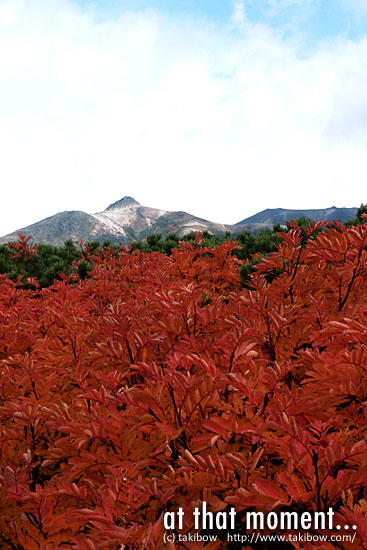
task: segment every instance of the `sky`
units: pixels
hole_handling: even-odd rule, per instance
[[[367,0],[0,0],[0,164],[1,198],[0,235],[4,235],[61,211],[74,210],[96,213],[127,194],[143,205],[168,210],[183,210],[212,221],[231,224],[267,208],[315,208],[358,206],[367,200]]]

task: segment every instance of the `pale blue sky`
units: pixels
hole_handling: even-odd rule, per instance
[[[85,6],[94,4],[102,11],[106,11],[119,13],[129,10],[143,10],[149,8],[155,8],[167,13],[186,13],[196,15],[201,15],[216,20],[223,20],[230,16],[232,9],[231,2],[227,0],[216,0],[212,1],[206,0],[96,0],[77,0],[80,5]]]
[[[203,218],[224,223],[234,223],[265,208],[319,208],[332,206],[356,206],[367,200],[367,0],[95,0],[0,0],[0,179],[4,188],[0,236],[65,210],[99,211],[127,194],[144,205],[167,210],[185,210]]]
[[[187,14],[185,15],[204,17],[213,21],[224,21],[230,17],[232,10],[231,1],[225,0],[150,0],[99,0],[95,1],[85,0],[77,0],[81,6],[88,6],[95,5],[99,9],[101,13],[108,14],[115,14],[122,13],[128,10],[134,11],[141,10],[145,10],[151,8],[156,9],[168,14]]]
[[[367,0],[257,0],[245,0],[244,5],[248,19],[253,23],[262,23],[284,32],[303,33],[309,42],[313,42],[341,35],[348,38],[355,39],[366,33],[367,27]],[[101,17],[114,17],[129,10],[134,11],[152,9],[168,14],[198,17],[220,24],[225,24],[230,20],[235,2],[227,0],[77,0],[80,6],[89,8],[94,5],[98,10]]]

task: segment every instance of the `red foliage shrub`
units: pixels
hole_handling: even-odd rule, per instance
[[[23,550],[161,549],[163,545],[163,513],[181,507],[185,510],[185,533],[193,528],[191,510],[205,500],[213,513],[235,506],[238,515],[252,505],[258,509],[335,510],[336,523],[357,525],[355,543],[316,543],[317,548],[363,549],[367,536],[367,347],[367,233],[364,228],[323,227],[316,223],[305,236],[296,225],[284,236],[278,251],[257,265],[248,290],[239,287],[238,260],[231,255],[235,245],[228,242],[215,249],[202,249],[186,244],[168,257],[158,254],[100,252],[90,278],[80,282],[65,279],[42,291],[29,291],[3,277],[0,281],[0,548]],[[210,550],[229,548],[229,542],[218,540],[206,546]],[[181,543],[177,548],[203,549],[204,543]],[[313,543],[306,542],[294,548],[313,548]],[[279,274],[269,283],[271,273]]]

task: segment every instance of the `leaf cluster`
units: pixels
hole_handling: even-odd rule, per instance
[[[277,250],[258,262],[249,278],[249,288],[241,287],[236,243],[228,241],[214,247],[203,246],[201,234],[173,249],[170,254],[118,251],[110,246],[85,251],[85,260],[92,265],[87,278],[70,275],[45,288],[28,289],[4,276],[0,278],[0,538],[3,549],[29,550],[162,549],[164,512],[185,509],[184,533],[193,530],[193,508],[205,501],[214,513],[236,506],[239,531],[244,510],[335,510],[337,523],[358,526],[353,550],[363,549],[367,536],[367,351],[367,230],[317,223],[302,229],[291,223]],[[212,550],[231,549],[230,543],[220,537],[205,548]],[[324,542],[322,548],[352,550],[351,543]],[[312,541],[301,548],[314,548]]]

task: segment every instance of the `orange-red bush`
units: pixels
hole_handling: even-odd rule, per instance
[[[181,507],[185,509],[185,530],[192,530],[190,511],[204,500],[214,513],[235,506],[240,519],[242,510],[254,505],[258,509],[335,510],[338,522],[358,525],[353,550],[363,548],[367,537],[367,349],[367,230],[326,227],[314,238],[306,238],[295,225],[283,238],[279,250],[258,264],[249,289],[239,287],[238,260],[230,254],[235,245],[228,242],[215,249],[202,249],[186,244],[168,257],[159,254],[121,253],[119,259],[105,251],[97,258],[90,280],[78,281],[63,280],[42,291],[31,292],[4,278],[0,279],[0,548],[23,550],[162,549],[163,512]],[[324,543],[316,543],[317,548],[352,548],[351,543]],[[211,550],[230,547],[219,539],[206,547]],[[177,548],[201,549],[203,543],[182,543]],[[312,548],[312,543],[305,542],[295,548]],[[282,273],[269,283],[269,273]]]

